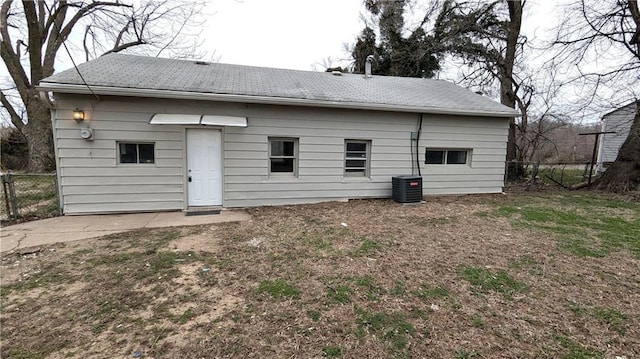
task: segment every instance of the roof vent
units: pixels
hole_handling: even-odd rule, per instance
[[[366,57],[365,68],[365,78],[371,78],[372,76],[372,64],[374,60],[374,56],[373,55],[369,55]]]
[[[331,73],[335,76],[342,76],[342,72],[338,71],[332,71]]]
[[[198,65],[209,65],[209,63],[204,61],[196,61],[195,64]]]

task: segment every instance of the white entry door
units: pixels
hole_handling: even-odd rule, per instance
[[[217,130],[201,129],[187,129],[187,176],[188,206],[209,206],[222,205],[222,170],[221,135],[221,131]]]

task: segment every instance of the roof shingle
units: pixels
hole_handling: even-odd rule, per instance
[[[263,97],[278,99],[307,100],[317,103],[327,102],[341,108],[340,104],[355,104],[363,108],[371,107],[404,110],[411,108],[427,113],[446,113],[455,112],[506,117],[518,116],[515,111],[492,100],[446,81],[430,79],[383,76],[374,76],[367,78],[359,74],[342,74],[338,76],[331,73],[256,67],[191,61],[120,54],[109,54],[79,65],[78,69],[89,86],[103,88],[136,89],[140,94],[147,90],[174,92],[188,92],[202,94],[216,94],[246,97],[246,102],[251,102],[252,97]],[[63,92],[56,84],[85,86],[76,69],[68,69],[45,79],[39,84],[42,89]]]

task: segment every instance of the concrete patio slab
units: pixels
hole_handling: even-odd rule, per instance
[[[62,242],[68,242],[92,238],[142,228],[156,228],[213,224],[217,223],[245,221],[251,218],[245,210],[222,210],[220,214],[187,216],[182,212],[170,212],[100,215],[72,216],[65,216],[35,221],[4,227],[0,231],[0,253],[12,252],[25,248]]]
[[[219,213],[221,214],[201,215],[194,215],[186,216],[181,212],[179,216],[175,216],[176,212],[167,212],[159,213],[144,227],[149,228],[157,228],[178,226],[191,225],[211,224],[229,222],[237,222],[249,220],[251,217],[245,210],[224,210]]]

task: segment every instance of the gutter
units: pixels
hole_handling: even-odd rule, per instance
[[[467,115],[485,117],[501,117],[508,118],[519,117],[520,113],[516,111],[509,112],[478,111],[450,109],[434,107],[407,106],[372,103],[329,101],[278,97],[209,93],[163,90],[97,86],[92,85],[91,89],[95,93],[102,95],[161,98],[170,99],[222,101],[259,104],[286,105],[337,108],[365,110],[373,110],[452,115]],[[91,94],[86,85],[67,84],[48,82],[41,82],[37,88],[39,90],[75,94]]]

